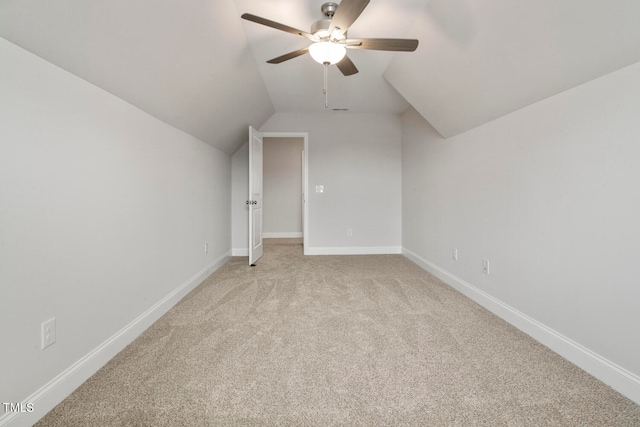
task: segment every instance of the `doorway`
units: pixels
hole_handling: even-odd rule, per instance
[[[308,133],[272,132],[264,132],[263,137],[263,188],[264,200],[263,235],[264,239],[294,239],[302,241],[303,253],[307,253],[308,229],[308,200],[307,196],[308,166]]]

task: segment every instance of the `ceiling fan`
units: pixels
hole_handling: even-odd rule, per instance
[[[367,6],[370,0],[343,0],[339,5],[332,2],[324,3],[320,9],[326,18],[315,22],[311,26],[311,31],[307,32],[254,15],[246,13],[240,16],[244,19],[286,32],[304,37],[313,42],[310,46],[297,50],[267,61],[272,64],[278,64],[297,57],[309,52],[313,59],[321,64],[325,65],[325,94],[326,92],[326,68],[334,63],[344,76],[348,76],[358,73],[358,69],[346,54],[346,49],[362,49],[388,51],[415,51],[418,45],[418,40],[412,39],[391,39],[385,38],[351,39],[347,38],[347,31]]]

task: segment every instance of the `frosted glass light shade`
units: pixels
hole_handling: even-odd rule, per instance
[[[314,60],[321,64],[327,63],[334,64],[343,59],[346,53],[346,49],[344,45],[328,41],[324,41],[313,43],[309,48],[309,52]]]

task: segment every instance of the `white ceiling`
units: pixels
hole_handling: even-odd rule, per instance
[[[361,72],[346,78],[333,66],[329,74],[329,110],[324,108],[322,67],[306,55],[278,65],[265,64],[267,60],[310,44],[306,39],[240,19],[241,14],[247,12],[308,31],[311,23],[322,17],[320,7],[325,0],[191,0],[187,2],[167,0],[0,0],[0,36],[104,89],[156,117],[231,154],[247,139],[247,125],[261,126],[274,112],[330,112],[334,108],[349,108],[348,114],[363,112],[402,112],[411,103],[444,137],[454,135],[640,60],[640,2],[636,0],[597,1],[589,0],[373,0],[349,31],[350,38],[417,38],[421,41],[416,53],[349,50],[349,56]]]
[[[420,49],[410,56],[396,56],[384,75],[426,119],[445,137],[453,136],[561,92],[640,61],[640,0],[617,0],[610,2],[599,0],[431,0],[417,18],[408,35],[421,41]]]
[[[233,0],[191,0],[187,1],[159,0],[0,0],[0,36],[20,46],[140,108],[153,116],[229,153],[234,152],[248,137],[248,125],[261,126],[275,111],[248,45],[245,33]]]

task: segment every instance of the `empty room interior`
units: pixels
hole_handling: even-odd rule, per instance
[[[580,0],[517,2],[502,0],[344,0],[336,4],[321,0],[201,0],[192,2],[0,0],[0,402],[0,426],[72,425],[640,425],[640,220],[640,2]],[[316,48],[328,46],[346,56],[318,61]],[[253,137],[261,140],[259,180],[256,176]],[[249,266],[256,241],[263,256]],[[254,204],[253,187],[259,181],[262,189]]]

